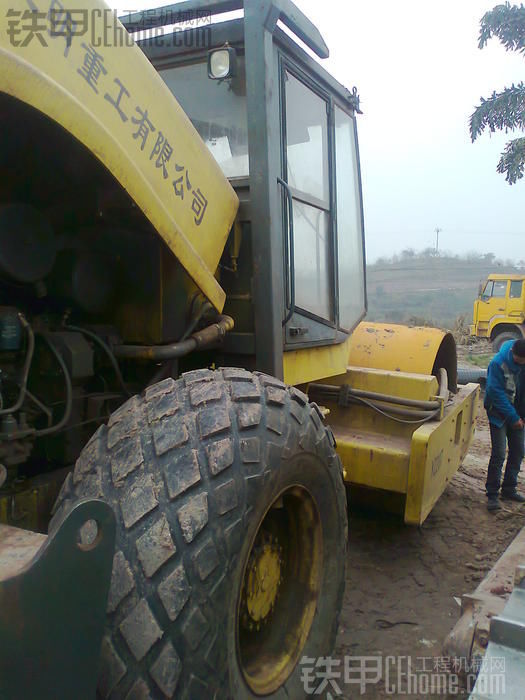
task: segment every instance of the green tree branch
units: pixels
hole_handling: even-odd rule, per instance
[[[502,174],[505,174],[505,178],[509,184],[514,184],[524,176],[525,168],[525,137],[521,137],[509,142],[506,146],[497,167],[497,171]]]
[[[480,134],[487,129],[491,132],[500,131],[506,132],[525,129],[525,84],[521,82],[498,93],[494,92],[487,100],[483,98],[471,116],[469,125],[471,138],[474,142]],[[522,4],[518,6],[507,3],[495,7],[484,15],[480,23],[479,48],[484,48],[490,38],[496,37],[506,49],[525,54],[525,6]],[[507,143],[497,166],[497,172],[504,174],[508,184],[514,184],[525,175],[525,137],[519,137]]]
[[[498,5],[484,15],[480,23],[479,48],[484,48],[490,38],[497,37],[507,50],[513,50],[521,52],[525,52],[525,8],[522,3],[520,6],[511,6],[508,1],[503,5]]]
[[[470,134],[473,142],[487,127],[492,133],[498,130],[506,131],[525,128],[525,86],[522,82],[498,93],[494,92],[491,97],[487,99],[481,98],[481,103],[475,110],[470,120]]]

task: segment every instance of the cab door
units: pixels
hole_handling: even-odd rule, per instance
[[[507,289],[509,284],[509,280],[488,280],[480,298],[481,303],[479,307],[479,322],[488,322],[496,316],[504,316],[506,313],[506,307]]]
[[[507,315],[515,319],[517,323],[520,323],[523,317],[524,303],[523,295],[524,289],[523,280],[510,280],[510,284],[508,290],[508,297],[506,306],[507,308]]]
[[[331,171],[332,165],[330,129],[331,106],[329,97],[311,83],[305,75],[286,62],[282,68],[283,185],[289,197],[285,225],[285,292],[286,296],[285,343],[289,345],[306,345],[333,342],[336,335],[335,286],[334,273],[334,236],[333,232]]]

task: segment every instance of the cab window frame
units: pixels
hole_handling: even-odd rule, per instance
[[[507,295],[509,284],[509,280],[494,280],[493,288],[492,293],[492,298],[499,298],[501,299],[506,297]],[[503,293],[496,293],[496,289],[500,292],[502,291]]]
[[[333,206],[335,258],[336,289],[337,317],[338,331],[350,335],[365,317],[368,309],[366,259],[366,250],[362,180],[356,112],[352,110],[342,100],[334,98],[332,108],[332,117],[334,170],[333,174],[334,182],[334,202]],[[338,254],[339,250],[338,205],[337,190],[338,185],[336,176],[337,166],[336,139],[336,124],[335,113],[336,107],[352,119],[354,127],[354,134],[355,154],[357,169],[357,203],[359,207],[360,241],[362,264],[363,304],[362,312],[352,327],[343,326],[341,321],[339,304],[340,296],[340,267]]]
[[[509,295],[509,299],[521,299],[523,294],[523,284],[524,280],[511,280],[510,283]],[[513,287],[519,288],[519,294],[513,293]]]
[[[295,313],[334,331],[339,327],[339,313],[337,291],[337,246],[335,220],[335,138],[333,122],[334,108],[333,95],[325,89],[306,72],[286,53],[280,51],[279,63],[281,123],[281,167],[284,179],[288,182],[286,84],[287,72],[327,104],[327,131],[328,199],[324,201],[289,185],[294,200],[325,212],[328,216],[329,256],[327,268],[330,285],[332,319],[327,319],[314,313],[296,303],[294,309]],[[287,260],[285,252],[289,230],[287,207],[283,205],[283,260]],[[290,268],[284,270],[285,309],[289,307]]]
[[[484,288],[481,294],[481,300],[483,301],[487,301],[491,299],[494,285],[494,281],[489,279],[486,283]]]

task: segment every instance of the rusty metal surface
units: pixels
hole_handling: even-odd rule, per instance
[[[462,596],[461,607],[461,617],[445,641],[444,646],[444,652],[446,656],[468,659],[470,663],[482,658],[489,643],[491,620],[502,612],[514,586],[514,579],[516,568],[525,561],[525,528],[523,528],[487,575],[472,594]]]
[[[70,469],[62,468],[57,470],[38,475],[29,479],[19,480],[5,485],[0,491],[0,523],[13,526],[20,529],[30,530],[42,533],[46,532],[51,516],[52,507],[58,495],[61,486]]]
[[[4,525],[0,525],[0,581],[3,581],[20,573],[23,568],[29,563],[36,553],[47,539],[47,536],[13,527]]]
[[[15,575],[0,581],[0,700],[91,700],[95,698],[101,642],[104,628],[115,541],[115,517],[111,508],[103,501],[85,500],[77,503],[34,555]],[[8,541],[19,551],[25,550],[24,558],[29,556],[30,542],[36,543],[38,535],[29,537],[24,532],[15,536],[8,527],[3,547],[5,556],[9,560]],[[97,522],[98,534],[94,541],[80,543],[79,532],[89,520]]]
[[[450,388],[453,392],[457,387],[457,360],[456,345],[452,335],[438,329],[426,327],[411,327],[393,324],[362,322],[353,333],[351,338],[348,364],[361,367],[376,368],[398,372],[408,372],[426,375],[436,374],[439,368],[446,369]]]

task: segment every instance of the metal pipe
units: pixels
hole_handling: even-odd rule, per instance
[[[447,401],[449,397],[448,379],[448,375],[446,369],[442,368],[439,368],[439,392],[438,396],[440,400]]]
[[[336,402],[341,406],[346,407],[352,404],[363,404],[389,418],[398,422],[420,424],[439,417],[442,409],[445,391],[448,399],[448,381],[446,372],[440,373],[441,381],[439,399],[434,401],[419,401],[394,397],[390,395],[353,389],[349,385],[337,386],[314,384],[309,385],[309,393],[313,388],[313,400],[327,400]]]
[[[28,347],[24,364],[19,394],[16,402],[11,407],[0,409],[0,415],[4,415],[14,413],[20,409],[24,401],[26,394],[28,378],[33,356],[35,343],[34,338],[34,334],[30,325],[23,315],[19,313],[19,318],[28,336]]]
[[[234,321],[231,317],[223,315],[219,317],[217,322],[199,332],[195,333],[186,340],[176,343],[167,345],[157,346],[123,345],[115,346],[114,351],[115,356],[121,359],[125,359],[146,360],[156,362],[160,362],[174,359],[182,357],[196,350],[202,349],[210,346],[224,337],[226,333],[232,330],[234,326]]]
[[[386,394],[355,389],[351,388],[348,394],[361,398],[366,398],[373,401],[378,401],[406,407],[419,409],[425,411],[432,411],[438,409],[440,406],[440,402],[436,400],[431,400],[427,401],[403,398]]]
[[[177,358],[162,362],[160,368],[155,373],[148,383],[148,387],[149,387],[157,383],[170,376],[177,376]],[[181,338],[178,342],[180,343],[186,340],[192,334],[196,327],[203,317],[208,311],[213,310],[213,306],[210,302],[206,301],[191,321],[188,327]]]
[[[396,415],[408,418],[419,419],[425,419],[435,415],[440,409],[426,410],[421,410],[389,405],[388,403],[375,400],[367,400],[367,403],[373,406],[389,413],[389,414]],[[358,397],[348,397],[351,403],[360,404],[365,400]]]
[[[60,421],[56,424],[47,428],[35,431],[34,436],[37,437],[41,437],[49,435],[59,431],[68,423],[72,413],[73,397],[73,391],[71,378],[66,365],[60,353],[55,347],[47,334],[42,334],[42,336],[55,357],[63,373],[66,385],[66,404],[63,416]]]
[[[66,387],[66,404],[63,416],[60,421],[56,424],[47,428],[39,430],[32,428],[14,431],[13,433],[4,433],[0,434],[0,440],[19,440],[28,437],[41,437],[50,435],[62,429],[69,421],[71,416],[73,403],[73,390],[71,378],[66,365],[61,355],[55,347],[47,334],[43,333],[39,333],[47,344],[58,363],[64,376]]]
[[[436,400],[425,401],[405,398],[382,393],[356,389],[345,385],[345,392],[349,396],[392,404],[405,407],[419,409],[423,411],[434,411],[440,408],[441,402]],[[322,392],[327,389],[334,390],[339,393],[342,387],[331,386],[320,384],[311,384],[309,388]]]

